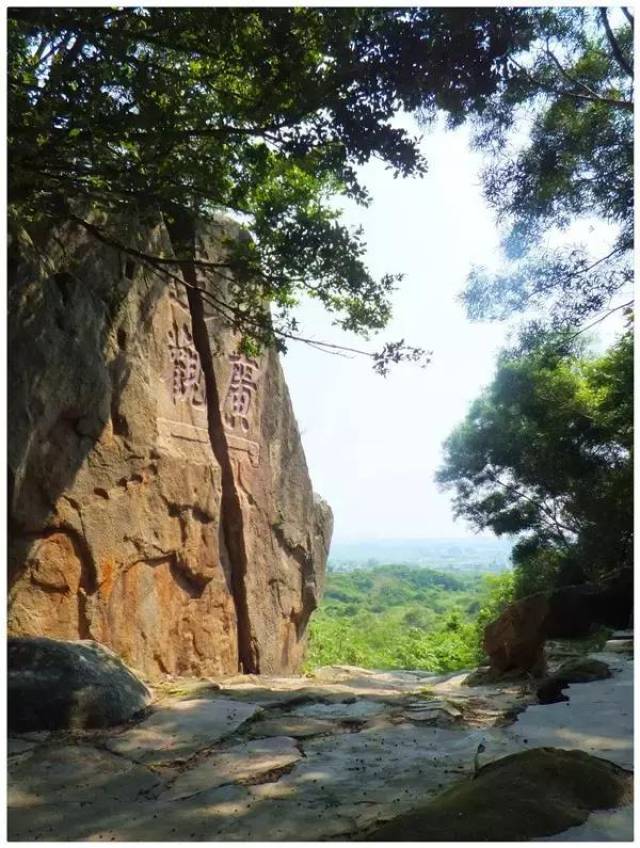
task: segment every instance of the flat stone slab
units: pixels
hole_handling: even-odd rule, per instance
[[[211,746],[237,729],[260,710],[259,706],[220,698],[182,700],[158,709],[144,721],[120,734],[110,737],[106,743],[108,749],[135,761],[152,764],[185,759],[204,748]]]
[[[337,729],[335,721],[314,718],[312,717],[287,714],[278,717],[261,719],[252,722],[247,735],[253,738],[276,736],[286,736],[301,739],[317,735],[335,733]]]
[[[24,739],[10,737],[7,742],[7,752],[9,757],[28,752],[33,750],[38,744],[36,741],[31,741]]]
[[[181,773],[159,797],[159,801],[173,801],[184,798],[231,783],[241,783],[254,780],[258,781],[271,772],[278,771],[294,764],[303,757],[292,738],[279,736],[237,745],[220,752],[210,754],[197,764]]]
[[[518,740],[526,740],[530,747],[546,746],[569,749],[579,749],[591,754],[611,761],[627,769],[633,769],[633,663],[618,655],[602,653],[591,655],[605,662],[612,668],[613,676],[609,679],[569,685],[563,692],[570,698],[565,702],[529,706],[525,712],[518,716],[516,723],[504,730]]]
[[[459,711],[454,711],[441,707],[432,707],[434,708],[414,709],[410,710],[404,713],[405,717],[412,721],[437,723],[452,723],[458,720],[463,714]]]
[[[251,832],[260,833],[266,810],[272,808],[282,810],[277,819],[277,835],[260,838],[317,840],[328,836],[345,838],[379,820],[387,819],[407,810],[473,772],[473,757],[481,740],[486,746],[485,762],[521,749],[497,730],[454,730],[407,724],[364,729],[360,732],[306,740],[303,744],[305,756],[291,771],[274,783],[266,783],[249,787],[251,794],[263,803],[248,811],[234,838],[249,839]]]
[[[112,795],[122,801],[136,796],[141,789],[146,790],[159,783],[158,777],[149,770],[106,751],[87,745],[58,743],[41,750],[14,766],[10,762],[9,771],[8,804],[14,807],[29,807],[37,798],[46,798],[57,803],[79,802],[83,800],[94,801],[98,792],[102,796]]]
[[[9,816],[9,835],[12,840],[38,840],[110,842],[213,841],[220,839],[220,832],[238,820],[253,801],[245,787],[230,785],[195,797],[164,804],[142,797],[131,802],[106,804],[99,797],[94,804],[39,807],[26,821],[17,822]]]
[[[219,689],[175,681],[157,709],[145,720],[125,731],[109,730],[97,734],[37,740],[20,736],[16,741],[41,742],[9,759],[10,808],[9,831],[11,840],[174,841],[251,841],[353,839],[369,828],[411,810],[473,773],[477,746],[484,745],[479,765],[540,745],[581,749],[629,768],[632,757],[632,659],[622,654],[592,654],[611,665],[611,679],[569,686],[569,703],[529,706],[514,725],[498,726],[494,723],[511,704],[525,705],[521,684],[464,686],[465,674],[438,676],[403,672],[380,675],[346,667],[327,673],[327,682],[305,678],[241,678]],[[627,809],[592,815],[584,825],[548,841],[628,839],[631,831],[631,812]],[[441,712],[444,705],[463,714],[451,726],[431,724],[426,716]],[[237,686],[238,700],[229,694]]]
[[[342,721],[347,720],[364,720],[382,714],[388,707],[383,703],[363,699],[355,701],[354,703],[342,702],[328,704],[322,703],[312,703],[293,708],[290,712],[295,716],[309,717]]]
[[[611,639],[606,642],[604,648],[605,652],[633,653],[634,649],[634,644],[633,639]]]

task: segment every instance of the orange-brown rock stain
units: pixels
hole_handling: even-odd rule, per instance
[[[49,535],[35,541],[28,556],[26,569],[12,585],[9,592],[8,633],[16,635],[47,635],[53,638],[70,639],[78,638],[79,623],[78,596],[82,566],[71,539],[63,532]]]

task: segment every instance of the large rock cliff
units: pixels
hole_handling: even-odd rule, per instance
[[[292,672],[300,667],[308,621],[321,593],[332,524],[330,509],[313,494],[297,427],[277,353],[268,350],[253,360],[238,353],[238,338],[206,297],[76,226],[66,225],[47,235],[25,237],[10,272],[9,316],[9,476],[10,492],[9,633],[70,639],[92,639],[105,644],[148,676]],[[163,223],[138,224],[129,219],[126,224],[109,222],[109,231],[142,253],[172,257],[171,239]],[[214,262],[222,256],[226,239],[242,237],[235,223],[222,219],[196,232],[192,239],[194,258]],[[204,275],[186,263],[181,278],[207,290],[223,303],[229,283],[222,275]]]

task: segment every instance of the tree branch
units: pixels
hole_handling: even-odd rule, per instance
[[[190,283],[167,269],[164,264],[179,263],[182,261],[155,257],[129,247],[118,241],[107,236],[96,226],[67,210],[68,218],[84,228],[98,240],[106,245],[133,256],[153,270],[162,274],[167,278],[186,288],[199,292],[214,309],[228,321],[253,326],[263,331],[266,327],[258,321],[245,314],[225,301],[217,298],[208,290]],[[364,350],[303,337],[283,331],[272,326],[268,328],[273,335],[280,338],[299,342],[329,352],[341,352],[350,353],[374,359],[376,354]],[[202,263],[207,266],[212,263]],[[232,315],[226,314],[225,309]]]
[[[565,96],[590,102],[603,103],[610,106],[632,112],[634,111],[634,105],[632,101],[603,97],[599,95],[594,96],[568,90],[563,88],[559,89],[534,76],[525,68],[512,58],[510,58],[511,63],[517,67],[525,76],[529,81],[543,90],[560,97]]]
[[[565,69],[552,51],[547,47],[546,52],[559,70],[562,76],[570,83],[581,88],[594,99],[599,101],[603,101],[602,97],[583,82],[572,77]]]
[[[587,331],[608,318],[613,314],[622,309],[630,307],[634,304],[634,298],[629,301],[619,305],[608,311],[603,315],[599,317],[592,322],[576,332],[567,339],[562,342],[564,343],[571,342],[581,334]]]
[[[630,77],[633,79],[633,69],[626,59],[614,34],[609,23],[606,7],[600,7],[600,16],[610,45],[613,53],[618,63],[626,73]]]
[[[517,497],[525,500],[532,504],[542,515],[545,521],[555,527],[555,531],[558,538],[564,545],[568,547],[568,543],[564,531],[574,534],[576,531],[570,527],[558,521],[554,513],[538,501],[529,496],[516,486],[504,482],[492,471],[487,469],[486,473],[494,482],[517,496]]]

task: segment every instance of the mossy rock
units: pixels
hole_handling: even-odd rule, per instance
[[[538,684],[536,692],[539,704],[549,704],[571,700],[561,692],[571,684],[585,683],[608,678],[612,676],[609,666],[602,661],[586,657],[569,659],[561,665],[556,672]]]
[[[564,680],[568,683],[575,683],[590,682],[602,679],[606,679],[612,676],[611,670],[605,662],[595,659],[587,657],[579,657],[581,658],[570,659],[564,662],[555,672],[552,677]]]
[[[616,808],[632,802],[633,775],[613,763],[576,750],[568,751],[550,748],[536,748],[500,759],[481,768],[476,777],[457,784],[414,811],[396,818],[366,835],[365,841],[520,841],[556,834],[583,823],[592,810]]]

